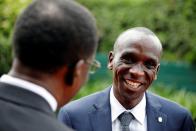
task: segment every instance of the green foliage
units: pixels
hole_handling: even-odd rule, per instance
[[[119,1],[113,0],[80,0],[80,2],[89,8],[93,13],[96,17],[100,36],[100,41],[101,45],[99,50],[102,51],[107,52],[112,49],[113,44],[118,35],[123,31],[129,28],[137,26],[143,26],[147,27],[151,29],[158,35],[162,42],[164,49],[164,59],[175,61],[176,59],[180,60],[184,60],[192,63],[196,63],[196,29],[195,31],[196,25],[196,7],[193,5],[196,5],[196,0],[135,0],[123,0]]]
[[[139,26],[144,26],[149,28],[157,34],[161,40],[163,44],[164,50],[163,58],[170,61],[181,60],[187,61],[191,63],[196,63],[196,25],[196,1],[194,0],[129,0],[123,0],[119,1],[115,0],[77,0],[91,10],[95,16],[97,21],[98,28],[98,32],[100,36],[100,41],[99,52],[107,52],[112,49],[113,44],[118,35],[125,30],[132,27]],[[11,42],[11,36],[16,17],[27,4],[33,0],[15,0],[13,3],[13,0],[0,0],[0,7],[1,10],[0,15],[0,45],[2,48],[0,50],[1,57],[0,61],[0,65],[4,67],[0,69],[0,73],[8,72],[6,71],[10,66],[11,52],[9,47]]]
[[[15,21],[16,21],[16,17],[21,11],[31,0],[14,0],[16,1],[10,0],[1,0],[0,3],[0,26],[1,24],[0,29],[0,75],[6,72],[7,72],[10,67],[11,63],[11,47],[10,49],[11,36]]]
[[[80,98],[96,92],[102,90],[107,87],[111,85],[112,82],[107,79],[106,80],[102,79],[98,80],[96,80],[94,81],[95,80],[88,82],[83,88],[82,86],[82,90],[81,88],[79,92],[74,98],[74,99],[78,99]]]
[[[0,76],[4,73],[8,71],[10,67],[11,63],[11,56],[10,52],[11,52],[10,46],[5,44],[5,45],[0,44]]]
[[[15,0],[13,3],[13,0],[1,0],[0,5],[1,12],[0,13],[0,34],[5,37],[9,38],[10,34],[11,30],[12,31],[14,23],[15,23],[16,17],[24,7],[26,5],[32,0]]]
[[[144,26],[149,28],[157,34],[161,40],[163,44],[164,50],[164,59],[171,60],[183,60],[188,61],[192,63],[196,63],[196,23],[196,1],[194,0],[119,0],[77,0],[91,10],[95,16],[97,21],[99,36],[100,34],[100,44],[99,51],[108,53],[108,51],[112,49],[113,44],[118,35],[123,31],[129,28],[137,26]],[[11,36],[13,29],[14,24],[17,16],[31,0],[0,0],[0,68],[0,74],[7,72],[10,66],[11,62],[11,50],[10,46],[11,40]],[[192,114],[194,119],[196,119],[196,101],[193,100],[196,99],[196,94],[182,90],[176,90],[168,88],[162,85],[158,86],[152,87],[152,91],[165,97],[173,100],[181,104],[186,107],[190,110]],[[86,87],[82,88],[78,95],[74,98],[76,99],[81,97],[103,89],[111,84],[111,81],[107,79],[101,79],[98,81],[94,80],[87,84]]]

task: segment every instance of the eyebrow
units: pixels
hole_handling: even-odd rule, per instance
[[[157,64],[159,63],[159,62],[158,58],[150,54],[148,55],[151,56],[147,58],[153,61]]]
[[[128,55],[133,56],[137,58],[139,57],[136,55],[140,53],[139,52],[134,50],[127,50],[123,52],[121,56],[121,58],[125,56],[130,56]],[[157,65],[159,62],[159,60],[154,56],[150,54],[147,54],[151,57],[147,57],[148,59],[154,61]]]
[[[126,51],[122,53],[121,57],[130,57],[128,56],[133,57],[137,58],[137,52],[134,52]]]

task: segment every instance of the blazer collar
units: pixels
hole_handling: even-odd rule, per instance
[[[101,92],[102,93],[98,95],[100,96],[98,97],[96,102],[94,103],[93,108],[89,115],[90,115],[90,120],[92,124],[93,131],[112,131],[111,115],[110,102],[109,98],[110,98],[109,96],[111,87],[108,88]]]
[[[47,102],[40,96],[30,91],[26,90],[23,89],[16,86],[15,86],[5,83],[0,82],[0,99],[4,99],[4,100],[9,102],[11,103],[15,103],[19,105],[28,107],[42,112],[55,117],[55,116],[51,108]]]
[[[92,124],[93,131],[112,131],[111,114],[110,99],[110,95],[109,97],[111,86],[100,93],[99,98],[96,99],[98,100],[94,103],[92,111],[89,113],[90,117],[90,120]],[[167,115],[165,114],[160,110],[162,106],[156,97],[152,94],[148,92],[146,94],[146,105],[147,121],[147,125],[148,131],[161,131],[165,130],[165,128],[167,120]]]
[[[163,131],[165,128],[167,119],[167,115],[161,112],[161,110],[160,110],[162,106],[156,97],[157,96],[152,95],[151,93],[147,92],[146,94],[146,98],[147,102],[146,105],[147,121],[147,125],[148,131]]]

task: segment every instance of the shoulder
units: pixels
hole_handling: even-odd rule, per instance
[[[168,114],[170,114],[178,116],[182,116],[185,115],[183,116],[189,115],[190,117],[190,112],[184,107],[177,103],[173,101],[168,99],[161,96],[159,96],[153,93],[147,92],[147,96],[146,94],[147,100],[147,104],[153,105],[154,107],[158,106],[156,107],[160,107],[160,110],[165,113]]]
[[[70,111],[78,110],[78,109],[82,110],[84,109],[85,111],[94,105],[94,104],[99,103],[100,100],[101,102],[101,99],[108,99],[105,97],[108,97],[110,89],[111,88],[108,88],[102,91],[99,91],[90,95],[84,97],[77,100],[75,100],[67,104],[61,108],[61,110],[65,110]]]
[[[45,121],[43,125],[42,123],[42,126],[45,126],[48,131],[73,131],[71,128],[64,124],[63,124],[56,119],[51,120],[53,121],[47,120]]]
[[[71,102],[61,108],[58,114],[58,119],[65,124],[73,128],[77,128],[81,130],[86,130],[90,127],[88,126],[90,122],[89,115],[95,111],[96,111],[97,108],[101,106],[102,107],[107,108],[108,106],[109,100],[108,102],[110,88],[107,88],[107,89],[95,93],[77,100]],[[77,123],[75,122],[76,120],[77,122]],[[86,119],[83,119],[84,118]]]
[[[177,126],[181,128],[181,130],[185,131],[194,130],[194,124],[191,114],[186,108],[175,102],[157,95],[148,92],[146,93],[147,103],[147,111],[148,113],[153,111],[158,112],[162,114],[167,117],[167,125],[170,127],[175,127]],[[150,115],[149,113],[148,115]]]
[[[106,88],[105,90],[101,91],[95,93],[82,98],[71,102],[67,104],[61,108],[58,115],[58,119],[62,120],[63,121],[68,121],[72,118],[73,120],[73,117],[79,119],[78,117],[86,117],[89,113],[95,111],[99,106],[104,107],[102,108],[108,107],[109,103],[109,96],[110,88]]]
[[[63,131],[73,131],[66,126],[60,123],[55,117],[54,113],[52,111],[51,113],[43,112],[39,110],[32,108],[24,106],[19,105],[14,105],[8,102],[5,102],[0,100],[0,105],[1,105],[5,108],[1,108],[0,111],[0,130],[5,130],[9,131],[14,130],[21,130],[25,129],[21,127],[24,127],[24,125],[26,130],[31,131],[39,131],[37,130],[44,131],[56,131],[54,130]]]

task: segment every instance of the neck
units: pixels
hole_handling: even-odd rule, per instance
[[[34,70],[25,66],[18,61],[16,59],[13,63],[12,67],[9,73],[8,74],[15,77],[25,80],[40,86],[47,90],[50,94],[54,96],[54,98],[57,100],[58,106],[60,102],[61,103],[62,98],[60,97],[60,93],[59,93],[60,91],[64,92],[61,89],[62,85],[60,85],[60,83],[58,79],[57,79],[55,74],[44,73],[36,70]]]
[[[130,94],[130,96],[129,97],[125,96],[127,97],[120,95],[122,96],[117,96],[119,95],[114,93],[114,95],[116,98],[124,108],[128,110],[133,108],[138,104],[139,104],[143,97],[145,95],[143,94],[139,96],[135,96]]]

